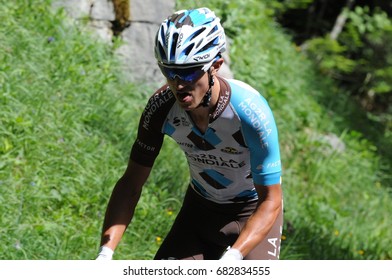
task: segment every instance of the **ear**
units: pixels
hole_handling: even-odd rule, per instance
[[[223,58],[219,58],[218,60],[214,62],[214,63],[211,67],[211,73],[212,75],[216,75],[222,65],[224,61],[224,59]]]

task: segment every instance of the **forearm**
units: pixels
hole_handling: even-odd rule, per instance
[[[239,250],[244,257],[257,246],[265,238],[272,228],[277,218],[282,210],[282,195],[280,185],[275,185],[273,186],[259,188],[259,196],[260,202],[258,206],[245,224],[238,238],[232,247]]]
[[[111,259],[114,251],[121,240],[124,233],[132,219],[137,204],[141,195],[143,186],[147,179],[151,171],[151,167],[146,167],[134,162],[131,159],[124,174],[115,185],[106,210],[105,217],[102,228],[101,243],[100,241],[101,248],[97,259]]]
[[[277,205],[276,203],[270,201],[266,201],[259,205],[259,206],[251,216],[246,223],[235,243],[233,244],[232,248],[238,249],[241,252],[242,256],[245,256],[263,240],[271,229],[279,214],[281,210],[281,205]]]
[[[102,231],[101,244],[113,250],[116,248],[133,217],[135,209],[141,195],[142,188],[149,175],[151,168],[142,166],[131,161],[130,162],[125,173],[115,185],[106,210]]]
[[[130,188],[127,188],[121,185],[125,183],[120,180],[117,184],[114,189],[107,208],[103,225],[102,232],[101,242],[101,246],[104,245],[114,250],[117,246],[121,239],[125,231],[132,219],[134,214],[135,208],[140,197],[140,192],[137,192]]]

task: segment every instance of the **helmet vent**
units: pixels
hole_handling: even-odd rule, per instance
[[[187,55],[189,54],[194,47],[194,44],[189,45],[184,51],[184,54]]]
[[[203,41],[204,40],[199,40],[199,41],[196,46],[197,49],[201,44]]]
[[[177,46],[178,38],[178,33],[174,34],[173,35],[172,40],[173,38],[172,44],[170,50],[170,60],[174,60],[175,58],[175,54]]]
[[[198,53],[202,53],[203,51],[207,50],[215,45],[213,42],[211,42],[207,44],[202,48],[198,51]]]
[[[167,58],[164,50],[162,46],[160,44],[158,47],[160,58],[161,56],[161,60],[166,60]]]
[[[163,43],[164,41],[166,45],[165,38],[165,33],[163,28],[161,28],[160,31],[160,36]]]
[[[199,34],[203,33],[206,28],[204,27],[202,28],[201,28],[192,34],[192,36],[190,36],[189,40],[191,40],[199,35]]]
[[[212,29],[211,30],[207,36],[209,36],[218,30],[218,29],[216,26]]]

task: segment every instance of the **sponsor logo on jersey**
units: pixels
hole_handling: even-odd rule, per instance
[[[262,148],[267,148],[268,144],[266,141],[267,137],[271,134],[272,131],[271,124],[266,114],[262,108],[253,102],[251,98],[247,98],[247,99],[240,103],[239,106],[240,108],[249,119],[252,126],[258,134]]]
[[[171,99],[174,96],[168,87],[167,89],[153,95],[149,101],[143,113],[143,128],[149,131],[149,127],[151,122],[151,118],[155,112]]]
[[[225,91],[225,94],[220,96],[217,103],[217,107],[214,113],[213,114],[213,119],[214,119],[222,113],[226,107],[226,106],[229,101],[230,96],[230,92],[229,91]]]
[[[186,156],[187,156],[188,160],[192,160],[192,161],[208,165],[216,166],[233,168],[235,169],[240,168],[246,165],[245,161],[241,161],[239,162],[232,159],[226,159],[222,157],[209,154],[193,154],[185,152]]]
[[[278,160],[274,162],[270,162],[265,165],[261,165],[261,164],[256,167],[257,170],[267,169],[272,168],[276,168],[281,166],[281,160]]]
[[[174,117],[173,122],[173,124],[177,127],[181,125],[184,126],[190,126],[190,122],[184,117],[178,118],[180,117]]]
[[[136,141],[137,145],[138,145],[142,148],[147,151],[155,151],[155,147],[150,146],[142,142],[138,139],[136,139]]]
[[[193,144],[185,142],[177,142],[178,145],[183,146],[188,148],[192,148],[195,146]]]
[[[220,150],[222,151],[222,152],[230,154],[242,154],[242,152],[241,152],[236,149],[232,147],[226,147]]]

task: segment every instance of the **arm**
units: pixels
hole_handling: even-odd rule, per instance
[[[130,160],[127,168],[124,174],[115,185],[107,207],[102,231],[101,246],[104,246],[114,251],[120,241],[134,214],[135,208],[139,200],[142,190],[142,188],[150,173],[152,167],[145,167]]]
[[[143,187],[150,173],[156,157],[157,157],[162,146],[164,135],[162,131],[167,114],[176,99],[166,84],[154,94],[149,100],[140,118],[138,128],[138,135],[132,147],[130,158],[127,168],[123,176],[119,179],[114,188],[107,207],[102,230],[101,247],[98,259],[111,259],[114,249],[116,248],[133,217],[135,209],[141,195]]]
[[[231,97],[231,101],[241,120],[241,127],[245,143],[249,147],[250,153],[250,160],[252,176],[254,185],[258,193],[259,201],[257,207],[254,212],[249,218],[236,241],[233,245],[234,252],[239,257],[239,251],[244,257],[258,244],[267,236],[278,216],[282,210],[282,192],[280,183],[281,175],[281,167],[278,131],[272,111],[265,98],[260,95],[256,90],[241,82],[236,81],[230,83],[233,93]],[[241,94],[235,94],[238,90]]]
[[[282,208],[282,192],[280,183],[275,185],[267,186],[255,185],[259,196],[259,202],[257,207],[254,212],[249,218],[235,243],[233,244],[232,248],[240,251],[243,257],[245,256],[263,240],[271,229]]]

